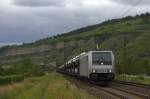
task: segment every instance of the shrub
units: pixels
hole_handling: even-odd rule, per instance
[[[0,79],[0,85],[9,84],[13,83],[14,82],[18,82],[23,80],[24,79],[24,75],[12,75],[10,76],[1,76]]]
[[[144,80],[144,76],[140,75],[139,76],[138,74],[137,79],[142,80]]]
[[[0,77],[0,84],[10,84],[11,82],[11,77],[9,76],[2,76],[4,77]]]

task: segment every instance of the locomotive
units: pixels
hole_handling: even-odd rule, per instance
[[[88,52],[84,52],[75,57],[71,59],[63,65],[59,67],[57,71],[63,73],[74,76],[79,77],[86,78],[91,80],[95,82],[101,82],[107,84],[108,84],[114,79],[115,75],[114,57],[114,55],[112,51],[90,51]]]

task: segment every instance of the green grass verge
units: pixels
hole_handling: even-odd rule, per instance
[[[146,84],[150,85],[150,77],[142,76],[144,75],[140,75],[134,76],[136,75],[117,75],[116,78],[116,80],[119,80],[132,82],[142,84]]]
[[[52,73],[47,75],[46,75],[42,77],[31,78],[26,80],[23,82],[19,84],[15,84],[7,86],[1,86],[0,89],[0,99],[96,99],[96,98],[90,95],[85,91],[81,89],[78,89],[75,85],[71,83],[65,78],[61,75],[56,73]]]

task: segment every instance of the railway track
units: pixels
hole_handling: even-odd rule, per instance
[[[96,84],[92,82],[92,83],[88,81],[85,81],[77,79],[75,78],[74,80],[71,76],[70,79],[71,77],[71,82],[72,82],[79,88],[85,89],[86,90],[91,94],[100,98],[101,99],[150,99],[150,90],[149,88],[145,86],[146,87],[142,87],[145,85],[141,85],[133,84],[135,85],[124,83],[126,82],[120,82],[114,81],[110,86],[106,87],[101,86]],[[144,91],[143,90],[148,92],[141,92]],[[135,87],[136,85],[136,89]]]
[[[141,97],[127,92],[113,88],[109,88],[111,87],[107,88],[103,88],[99,89],[102,90],[108,93],[117,97],[117,99],[145,99]]]
[[[115,83],[125,84],[126,85],[130,85],[138,87],[142,87],[148,89],[150,89],[150,85],[143,84],[139,84],[131,82],[122,81],[114,80]]]
[[[150,85],[138,84],[129,82],[119,81],[114,81],[111,86],[112,88],[122,91],[129,93],[131,93],[138,96],[142,97],[144,99],[150,99]]]

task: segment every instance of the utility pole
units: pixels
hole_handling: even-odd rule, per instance
[[[66,63],[66,43],[64,39],[64,63]]]
[[[95,50],[101,50],[101,44],[104,40],[104,36],[102,35],[95,35],[94,38],[95,46]]]
[[[125,74],[126,72],[126,68],[125,68],[127,64],[127,47],[126,49],[127,45],[127,38],[128,37],[124,36],[123,43],[123,54],[124,62]]]
[[[123,64],[124,74],[128,73],[127,72],[126,70],[127,64],[127,36],[125,34],[123,37]],[[125,81],[126,79],[126,74],[125,76]]]
[[[98,50],[99,49],[98,42],[96,34],[94,37],[95,49],[96,50]]]

